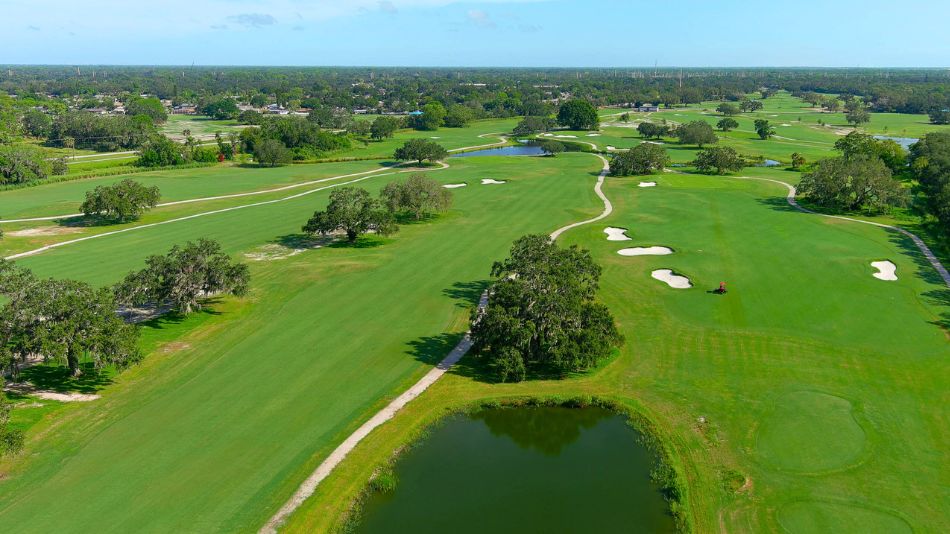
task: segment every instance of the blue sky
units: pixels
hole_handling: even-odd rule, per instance
[[[158,1],[0,0],[5,29],[0,34],[0,64],[344,65],[625,67],[629,66],[719,66],[950,67],[950,3],[946,0],[795,0],[676,0],[492,0],[461,2],[450,0],[166,0]]]

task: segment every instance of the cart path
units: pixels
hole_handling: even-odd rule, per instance
[[[346,438],[301,484],[293,495],[268,521],[260,530],[259,534],[275,534],[281,526],[315,491],[317,487],[348,455],[359,443],[376,428],[394,417],[397,412],[423,392],[440,378],[469,351],[472,345],[469,333],[466,333],[461,341],[445,358],[418,381],[372,417]],[[597,217],[562,227],[551,234],[552,241],[566,230],[605,218],[612,212],[612,205],[602,191],[602,186],[609,167],[607,160],[601,156],[595,154],[604,164],[594,190],[604,203],[604,211]],[[484,310],[488,303],[488,291],[482,293],[478,306],[478,310]]]
[[[595,154],[603,163],[603,167],[598,177],[594,190],[598,197],[603,201],[604,209],[602,213],[595,217],[590,219],[570,224],[560,228],[551,233],[550,237],[552,241],[557,239],[560,235],[566,231],[574,228],[601,220],[609,216],[613,210],[612,204],[603,192],[602,188],[606,176],[609,171],[609,163],[602,155]]]
[[[820,213],[801,206],[796,199],[797,189],[790,184],[779,180],[753,177],[733,177],[739,179],[766,181],[785,186],[787,190],[786,201],[793,208],[804,213],[875,226],[897,232],[909,237],[937,272],[946,286],[950,289],[950,273],[926,244],[916,235],[900,227],[843,216]]]
[[[408,166],[408,164],[397,164],[360,172],[313,180],[273,188],[237,193],[173,201],[156,204],[156,207],[161,207],[225,199],[237,198],[279,192],[345,178],[383,172],[401,166]],[[0,219],[0,223],[13,223],[46,221],[84,216],[83,212],[50,216],[34,217],[11,219]],[[505,144],[508,140],[505,135],[497,133],[480,134],[478,137],[494,136],[499,138],[498,142],[448,150],[449,153],[491,147]]]

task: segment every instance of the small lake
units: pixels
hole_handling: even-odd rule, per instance
[[[770,159],[766,159],[758,166],[767,167],[775,167],[780,166],[783,164],[781,162],[774,160]]]
[[[902,146],[905,150],[909,150],[911,145],[919,141],[919,138],[898,137],[879,135],[874,135],[873,138],[879,140],[890,140],[894,141]]]
[[[453,416],[433,429],[432,434],[398,460],[394,471],[399,482],[392,493],[370,493],[364,504],[362,521],[356,530],[361,533],[424,533],[623,532],[672,533],[676,530],[667,503],[649,477],[655,456],[638,441],[638,433],[619,415],[601,408],[526,407],[488,409],[469,415]]]
[[[536,145],[524,144],[525,145],[508,146],[482,149],[458,153],[450,156],[454,158],[463,157],[496,156],[535,156],[544,155],[545,151],[541,147]]]

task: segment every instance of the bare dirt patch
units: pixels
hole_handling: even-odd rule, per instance
[[[7,232],[6,235],[13,237],[33,237],[52,236],[72,234],[81,233],[84,229],[76,227],[54,226],[48,226],[44,227],[32,228]]]

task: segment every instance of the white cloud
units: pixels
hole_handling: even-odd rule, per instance
[[[496,25],[489,15],[485,11],[475,9],[467,11],[467,19],[478,27],[485,28],[494,29]]]
[[[243,13],[241,14],[227,17],[228,21],[232,21],[247,27],[258,28],[276,24],[277,20],[270,14],[254,13]]]

